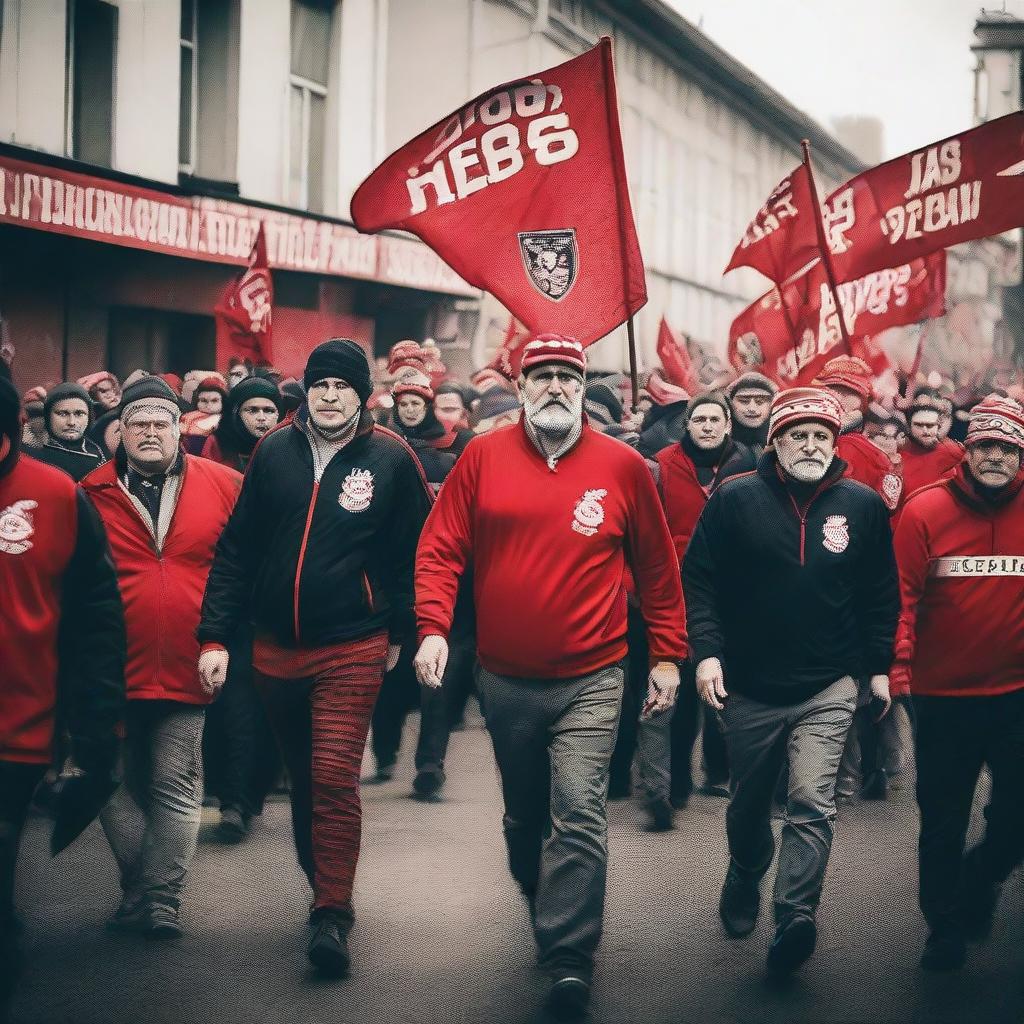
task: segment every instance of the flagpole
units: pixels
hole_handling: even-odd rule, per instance
[[[805,138],[801,143],[803,154],[803,160],[808,176],[811,195],[815,209],[815,224],[821,258],[836,309],[842,338],[849,352],[853,354],[852,346],[839,296],[830,253],[825,235],[822,211],[811,162],[809,141]]]
[[[629,364],[631,381],[632,399],[632,412],[636,413],[639,403],[639,393],[636,348],[634,329],[633,315],[631,313],[626,322],[628,343]]]

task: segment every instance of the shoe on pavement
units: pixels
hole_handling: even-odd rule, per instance
[[[387,763],[378,763],[375,775],[370,780],[376,783],[384,783],[392,780],[394,776],[394,761]]]
[[[919,964],[923,969],[936,972],[946,972],[960,969],[966,961],[967,952],[966,941],[962,932],[954,928],[943,928],[934,931],[930,934]]]
[[[627,799],[631,796],[632,786],[629,780],[622,781],[613,778],[610,782],[608,793],[608,800],[615,801]]]
[[[878,770],[870,773],[864,781],[861,792],[862,800],[883,801],[887,799],[888,793],[888,780],[884,770]]]
[[[351,922],[337,914],[323,914],[314,924],[314,931],[308,947],[308,958],[322,976],[334,978],[343,977],[349,970],[351,961],[347,940]]]
[[[146,930],[148,922],[148,907],[144,904],[137,902],[133,899],[125,896],[115,912],[106,922],[106,928],[111,931],[127,933],[141,933]]]
[[[760,879],[745,875],[730,863],[720,899],[719,914],[725,929],[730,937],[741,938],[750,934],[755,929],[760,907]]]
[[[646,804],[645,808],[648,818],[646,829],[651,832],[666,832],[674,829],[674,809],[670,801],[664,797],[650,799]]]
[[[439,801],[441,791],[446,781],[446,776],[443,770],[418,771],[413,783],[413,797],[423,801]]]
[[[718,783],[706,782],[700,789],[701,794],[708,796],[723,798],[727,798],[731,795],[727,784],[723,783]]]
[[[177,908],[164,903],[154,902],[144,908],[145,920],[143,931],[146,936],[155,940],[167,941],[179,938],[182,932]]]
[[[687,807],[691,792],[689,791],[678,791],[670,794],[670,802],[673,808],[677,810],[681,810]]]
[[[222,842],[232,844],[238,843],[247,835],[249,828],[249,818],[236,807],[228,806],[221,809],[221,818],[217,830],[217,836]]]
[[[590,999],[590,986],[587,980],[577,975],[565,974],[555,979],[549,992],[547,1003],[548,1009],[556,1019],[564,1021],[578,1020],[586,1014]]]
[[[815,949],[817,933],[815,920],[811,916],[797,913],[777,929],[767,957],[767,968],[771,973],[780,975],[792,973],[810,958]]]

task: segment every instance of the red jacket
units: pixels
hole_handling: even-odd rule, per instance
[[[904,495],[905,499],[922,487],[948,476],[963,461],[964,449],[954,441],[944,438],[931,450],[926,449],[910,439],[902,451]]]
[[[990,696],[1024,687],[1024,470],[1006,488],[1003,501],[995,505],[979,497],[963,464],[952,477],[924,487],[905,504],[895,535],[895,547],[899,568],[902,603],[891,682],[897,693],[909,686],[914,694],[932,696]]]
[[[23,455],[12,458],[0,458],[0,736],[0,760],[45,764],[51,760],[55,709],[60,688],[78,764],[89,771],[87,746],[108,763],[117,756],[115,729],[123,711],[124,691],[123,665],[124,619],[102,523],[68,474]],[[0,437],[0,457],[9,454],[8,439]]]
[[[172,700],[190,704],[207,704],[213,699],[200,685],[197,668],[199,646],[196,635],[205,587],[217,542],[234,505],[243,479],[236,472],[201,457],[185,455],[180,492],[163,548],[158,552],[152,535],[116,475],[114,461],[90,473],[81,483],[104,521],[112,549],[125,611],[128,638],[126,678],[128,699]]]
[[[473,562],[479,660],[497,674],[537,678],[567,678],[588,674],[626,657],[626,570],[627,559],[636,581],[647,628],[652,659],[680,660],[686,657],[685,618],[679,568],[656,488],[643,458],[622,442],[585,427],[578,443],[550,470],[519,422],[473,440],[446,480],[421,535],[416,562],[416,609],[420,635],[449,635],[459,576]]]
[[[844,476],[867,485],[877,492],[882,498],[891,515],[899,506],[904,487],[898,468],[893,466],[888,456],[869,440],[863,433],[853,432],[840,435],[835,452],[848,465]]]

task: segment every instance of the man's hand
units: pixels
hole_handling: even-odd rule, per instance
[[[449,656],[449,649],[447,640],[443,637],[436,635],[431,635],[424,638],[414,659],[414,667],[419,683],[432,688],[440,687]]]
[[[696,685],[700,697],[708,706],[720,711],[724,709],[723,701],[728,697],[724,684],[723,670],[720,661],[717,657],[705,658],[696,667]]]
[[[205,692],[209,694],[216,694],[224,684],[229,662],[229,655],[227,650],[219,649],[212,649],[201,653],[198,664],[198,668],[201,684]]]
[[[397,644],[389,644],[385,664],[385,673],[391,672],[396,666],[400,656],[401,650],[401,646]]]
[[[890,694],[888,675],[877,675],[871,677],[870,682],[871,703],[872,713],[875,721],[879,722],[890,712],[892,701]]]
[[[678,666],[672,662],[660,661],[653,666],[649,674],[647,696],[640,717],[642,721],[648,720],[672,708],[676,702],[680,681]]]

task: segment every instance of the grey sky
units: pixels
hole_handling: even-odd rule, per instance
[[[666,0],[696,26],[703,16],[702,31],[800,108],[827,127],[834,116],[863,114],[881,117],[885,127],[884,156],[895,156],[970,127],[973,122],[973,26],[982,6],[974,0]],[[1024,19],[1024,0],[1006,0],[1005,10]],[[988,10],[1003,10],[1003,0],[988,0]]]

